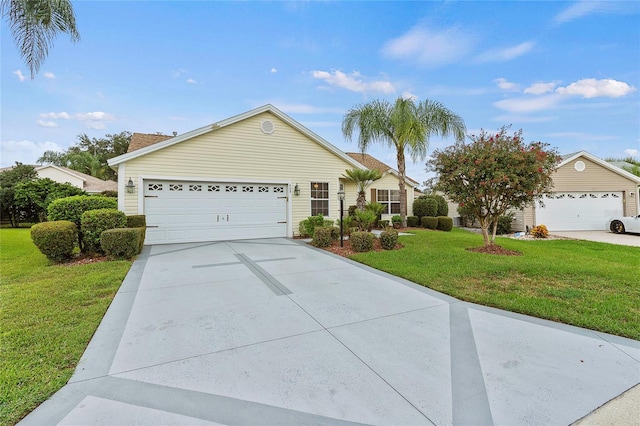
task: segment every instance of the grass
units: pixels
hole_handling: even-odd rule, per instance
[[[29,229],[1,228],[0,233],[0,424],[14,424],[63,386],[68,381],[88,343],[131,265],[131,261],[118,261],[69,266],[53,265],[39,252],[30,239]]]
[[[481,246],[483,242],[480,235],[454,228],[453,232],[418,231],[412,236],[399,237],[404,246],[402,250],[356,254],[350,257],[357,261],[463,300],[635,339],[640,341],[640,248],[573,240],[529,241],[500,238],[495,242],[507,249],[521,252],[524,256],[499,256],[470,252],[466,248]]]

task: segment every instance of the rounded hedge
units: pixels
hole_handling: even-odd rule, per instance
[[[438,208],[438,204],[436,200],[431,197],[422,196],[413,202],[413,215],[421,218],[426,216],[430,216],[434,217],[437,216]]]
[[[447,216],[448,214],[448,204],[446,200],[442,195],[435,194],[430,196],[437,201],[437,216]]]
[[[312,244],[317,247],[327,247],[331,246],[332,238],[332,233],[333,227],[316,227],[314,231],[313,239],[312,240]]]
[[[70,221],[51,221],[37,224],[32,226],[30,231],[32,240],[41,253],[45,255],[50,260],[54,262],[59,263],[72,258],[74,248],[78,241],[78,234],[76,224]]]
[[[131,228],[146,227],[146,216],[144,215],[128,215],[127,217],[126,215],[127,222],[126,227]]]
[[[416,216],[407,216],[407,226],[410,227],[416,227],[420,226],[420,218]]]
[[[375,237],[373,234],[366,231],[357,231],[351,233],[350,238],[350,244],[352,249],[357,252],[367,252],[372,250],[374,245]]]
[[[110,229],[103,232],[100,237],[100,244],[102,251],[110,257],[119,258],[124,258],[128,259],[140,253],[140,244],[141,228],[118,228],[116,229]]]
[[[101,246],[100,237],[103,232],[110,229],[121,228],[125,228],[127,223],[126,215],[122,212],[116,209],[107,209],[88,210],[81,215],[81,229],[83,236],[83,248],[85,252],[101,252]]]
[[[443,231],[451,231],[453,228],[453,219],[450,217],[444,216],[440,216],[438,217],[437,218],[437,229]]]
[[[81,217],[83,213],[90,210],[103,209],[117,209],[117,199],[100,196],[88,196],[75,196],[62,198],[52,201],[48,207],[47,216],[50,221],[65,220],[74,222],[79,229],[81,226]]]
[[[386,250],[393,250],[397,244],[398,240],[398,231],[394,229],[388,229],[380,233],[380,240],[382,248]]]
[[[438,225],[438,217],[428,216],[426,217],[422,217],[421,220],[421,226],[428,229],[437,229]]]

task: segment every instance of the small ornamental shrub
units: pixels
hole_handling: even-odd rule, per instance
[[[114,190],[105,190],[100,193],[101,196],[112,198],[117,198],[118,196],[118,191]]]
[[[431,216],[421,217],[421,226],[428,229],[437,229],[438,223],[438,218],[436,217]]]
[[[325,219],[322,226],[327,227],[332,227],[334,225],[334,221],[329,219]]]
[[[136,227],[132,229],[136,229],[139,233],[139,243],[138,252],[135,254],[139,254],[143,249],[146,235],[146,227]]]
[[[514,215],[512,214],[507,214],[509,215],[500,216],[498,220],[497,228],[496,232],[498,235],[502,235],[511,233],[511,227]]]
[[[83,236],[83,252],[101,252],[101,248],[100,237],[103,231],[118,228],[125,228],[127,223],[126,215],[122,212],[116,209],[100,209],[83,212],[81,219],[81,229]]]
[[[394,215],[393,217],[392,215],[391,221],[394,227],[396,227],[396,228],[401,226],[402,220],[400,215]]]
[[[385,229],[389,227],[389,220],[379,220],[379,227],[383,229]]]
[[[128,259],[136,255],[140,252],[140,228],[118,228],[106,230],[101,234],[100,241],[100,246],[102,251],[107,255],[114,258],[124,258]]]
[[[410,227],[419,227],[420,225],[420,218],[416,216],[407,216],[407,226]]]
[[[352,226],[353,221],[354,222],[353,217],[349,216],[345,216],[342,220],[342,226],[344,235],[348,235],[349,231],[349,230]],[[335,224],[338,228],[339,231],[340,223],[340,219],[335,220]]]
[[[307,219],[300,221],[299,226],[299,233],[301,237],[303,237],[307,238],[310,236],[307,231],[307,227],[308,221]]]
[[[534,227],[531,231],[531,235],[535,237],[536,238],[547,238],[549,234],[549,232],[546,226],[542,224]]]
[[[72,221],[52,221],[50,222],[45,222],[33,225],[30,231],[32,240],[41,253],[45,255],[50,260],[57,263],[62,262],[71,258],[75,247],[78,241],[77,227]]]
[[[317,227],[323,227],[324,225],[325,220],[322,214],[317,214],[319,215],[308,217],[305,222],[306,231],[306,235],[313,237],[314,233],[314,229]]]
[[[331,237],[333,241],[335,241],[339,240],[340,236],[340,228],[336,226],[332,226],[330,227],[331,231]]]
[[[430,196],[437,201],[437,216],[447,216],[448,214],[448,205],[446,199],[441,195],[435,194]]]
[[[351,232],[350,239],[351,248],[356,252],[367,252],[372,250],[374,245],[375,237],[374,235],[366,231],[359,231],[355,232]]]
[[[355,205],[350,205],[348,208],[348,214],[350,217],[354,217],[355,215],[356,209],[357,211],[357,206]]]
[[[331,246],[332,238],[332,234],[333,226],[329,227],[317,227],[315,228],[313,237],[312,244],[317,247],[327,247]]]
[[[144,215],[129,215],[125,218],[127,219],[126,227],[131,228],[145,227],[146,225],[146,216]]]
[[[378,219],[374,212],[368,210],[362,211],[357,210],[355,216],[359,229],[362,231],[369,231],[372,229],[374,222]]]
[[[453,226],[453,220],[451,217],[443,216],[438,216],[437,219],[437,229],[439,230],[448,232],[452,230]]]
[[[393,250],[397,244],[398,240],[398,232],[394,229],[390,229],[383,231],[380,235],[380,240],[382,248],[386,250]]]

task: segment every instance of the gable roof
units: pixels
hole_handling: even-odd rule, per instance
[[[365,153],[359,153],[347,152],[346,154],[362,164],[367,168],[373,170],[378,170],[382,174],[390,173],[398,177],[399,175],[398,171],[370,155]],[[405,180],[412,186],[415,187],[419,186],[419,183],[407,176],[405,176]]]
[[[583,157],[617,174],[635,182],[635,183],[640,185],[640,177],[636,176],[629,172],[603,160],[585,151],[582,151],[570,154],[561,157],[564,159],[558,164],[557,169],[580,157]]]
[[[38,172],[43,169],[50,168],[56,169],[71,176],[75,177],[83,181],[83,190],[93,193],[96,193],[104,191],[117,191],[117,182],[110,180],[102,180],[93,176],[70,169],[65,167],[48,164],[49,165],[35,166],[36,171]]]
[[[168,139],[170,139],[174,136],[172,136],[157,134],[133,133],[128,147],[127,153],[149,146]]]
[[[190,139],[219,129],[266,112],[269,112],[310,139],[322,146],[335,155],[354,167],[359,168],[364,168],[364,166],[350,157],[330,143],[279,110],[271,104],[268,104],[246,112],[191,131],[186,133],[169,138],[134,150],[130,150],[126,153],[108,160],[108,164],[113,167],[125,162],[152,152],[154,152]],[[146,140],[151,141],[148,137]]]

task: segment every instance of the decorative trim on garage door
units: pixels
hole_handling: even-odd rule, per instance
[[[612,216],[623,215],[624,207],[623,192],[609,191],[576,191],[574,192],[558,192],[550,194],[546,194],[540,202],[536,203],[536,225],[544,224],[551,231],[590,230],[605,230],[608,221]]]

